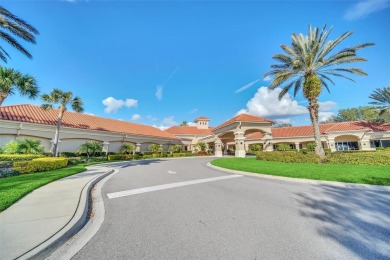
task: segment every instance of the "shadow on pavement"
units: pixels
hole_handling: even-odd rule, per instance
[[[122,162],[114,163],[110,163],[109,166],[116,167],[125,168],[137,165],[149,165],[155,163],[159,163],[162,161],[158,159],[154,159],[156,160],[140,160],[132,161]]]
[[[362,259],[390,259],[390,191],[376,191],[358,187],[349,188],[333,186],[324,184],[319,186],[319,194],[314,195],[310,195],[303,193],[298,193],[299,198],[298,201],[303,207],[300,211],[301,215],[308,218],[312,218],[320,222],[317,229],[319,235],[329,238],[353,252]]]

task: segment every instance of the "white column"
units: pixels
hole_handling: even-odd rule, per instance
[[[331,149],[331,152],[335,152],[337,150],[336,147],[334,138],[328,138],[328,141],[329,149]]]
[[[295,142],[295,146],[297,151],[301,150],[300,149],[300,143],[299,142]]]
[[[244,132],[239,131],[241,132],[236,132],[234,133],[235,137],[235,142],[236,148],[235,153],[235,157],[239,157],[243,158],[246,156],[245,145],[245,139]]]
[[[105,141],[103,143],[103,147],[102,151],[105,152],[106,156],[108,154],[109,150],[109,142]]]
[[[140,152],[141,150],[141,143],[137,143],[136,146],[136,152]]]
[[[215,150],[215,156],[217,157],[221,157],[223,156],[222,151],[222,141],[218,138],[216,138],[214,142]]]

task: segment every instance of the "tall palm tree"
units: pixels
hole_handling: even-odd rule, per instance
[[[31,25],[25,21],[19,18],[10,12],[6,9],[0,5],[0,28],[3,30],[0,30],[0,38],[2,39],[22,53],[31,59],[32,55],[13,37],[16,36],[22,39],[27,42],[35,44],[36,43],[35,39],[35,35],[39,34],[38,30]],[[5,50],[0,44],[0,59],[7,63],[7,58],[10,58],[9,54]]]
[[[65,92],[61,90],[57,89],[53,89],[53,91],[48,94],[43,94],[41,97],[44,103],[42,106],[45,110],[53,109],[53,104],[58,104],[58,114],[57,125],[54,139],[53,144],[53,150],[52,152],[55,158],[58,154],[58,142],[60,133],[60,129],[63,117],[68,105],[72,105],[71,106],[73,110],[80,113],[84,111],[83,104],[82,100],[78,97],[73,97],[73,92]]]
[[[280,63],[271,66],[272,70],[264,74],[264,77],[274,75],[272,83],[268,88],[272,90],[284,84],[279,95],[279,101],[290,89],[294,89],[294,97],[303,87],[303,95],[309,102],[308,108],[314,131],[314,135],[316,146],[315,153],[323,157],[325,154],[321,144],[320,133],[318,123],[318,108],[319,110],[318,98],[323,88],[329,90],[328,83],[335,84],[331,77],[341,77],[353,81],[355,81],[345,74],[349,73],[363,76],[367,75],[364,71],[358,68],[342,66],[355,62],[362,62],[367,60],[361,57],[356,56],[356,52],[361,49],[375,45],[372,43],[365,43],[343,49],[339,51],[334,51],[339,44],[347,38],[352,35],[352,32],[345,32],[334,41],[328,41],[328,37],[331,32],[333,27],[326,31],[326,25],[321,29],[317,28],[313,28],[309,25],[307,36],[295,33],[292,36],[292,46],[280,45],[285,54],[277,54],[272,58]]]
[[[390,86],[388,86],[382,89],[378,88],[376,88],[376,89],[373,94],[372,94],[368,97],[374,100],[374,101],[368,103],[374,105],[374,107],[380,110],[379,114],[380,116],[383,115],[388,109],[390,112]]]
[[[6,68],[0,67],[0,107],[4,100],[10,95],[14,95],[17,89],[21,95],[27,96],[32,99],[38,95],[39,91],[35,78],[27,74],[24,75],[18,71],[13,69]]]

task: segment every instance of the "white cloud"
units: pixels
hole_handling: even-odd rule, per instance
[[[132,99],[126,99],[125,104],[126,107],[137,107],[138,103],[138,100]]]
[[[133,114],[131,120],[136,121],[136,120],[140,120],[141,118],[142,117],[138,114]]]
[[[150,115],[148,115],[147,118],[148,119],[151,121],[157,121],[158,119],[157,118]]]
[[[361,0],[347,10],[344,16],[344,18],[350,21],[359,19],[367,16],[375,12],[388,8],[390,5],[390,0]]]
[[[269,76],[267,76],[262,80],[265,81],[271,81],[273,78],[272,77],[268,75]]]
[[[306,107],[300,105],[297,101],[292,99],[288,92],[279,102],[278,96],[282,89],[278,88],[272,91],[268,91],[267,87],[260,87],[254,97],[249,100],[246,105],[246,109],[242,109],[236,114],[247,113],[255,116],[264,117],[281,117],[289,116],[300,115],[308,113]]]
[[[196,108],[194,110],[193,108],[190,112],[190,114],[192,114],[198,111]]]
[[[239,93],[253,86],[253,85],[259,81],[259,79],[256,80],[251,82],[236,90],[235,93]]]
[[[84,113],[84,114],[94,116],[94,114],[93,113],[85,112]]]
[[[138,105],[138,101],[134,99],[127,99],[124,101],[121,99],[116,99],[112,97],[107,97],[106,99],[102,100],[102,104],[107,107],[104,109],[105,113],[109,113],[114,112],[112,113],[118,112],[116,111],[124,106],[129,107],[135,107]]]
[[[323,102],[319,102],[319,111],[330,111],[337,108],[338,106],[338,104],[336,102],[332,101],[325,101]]]
[[[325,121],[329,119],[333,116],[336,115],[332,112],[319,112],[319,122]]]
[[[188,126],[196,126],[197,124],[193,122],[188,122],[188,124],[187,122]]]
[[[279,124],[292,124],[292,123],[291,119],[287,118],[282,118],[274,120],[277,121],[274,123]]]
[[[161,121],[159,125],[153,125],[153,126],[158,128],[162,130],[164,130],[172,126],[179,125],[179,123],[178,123],[174,120],[174,116],[169,116],[167,117],[166,117]]]
[[[155,92],[156,97],[159,101],[162,100],[163,96],[163,86],[159,86],[158,84],[157,88],[156,93]]]

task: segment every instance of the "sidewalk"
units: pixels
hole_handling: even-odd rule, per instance
[[[89,166],[87,171],[55,181],[40,188],[32,192],[10,207],[0,214],[0,259],[5,260],[19,258],[24,259],[45,251],[48,247],[53,248],[63,240],[67,239],[76,233],[85,223],[88,211],[88,198],[90,190],[96,182],[110,173],[110,168],[102,166]]]

